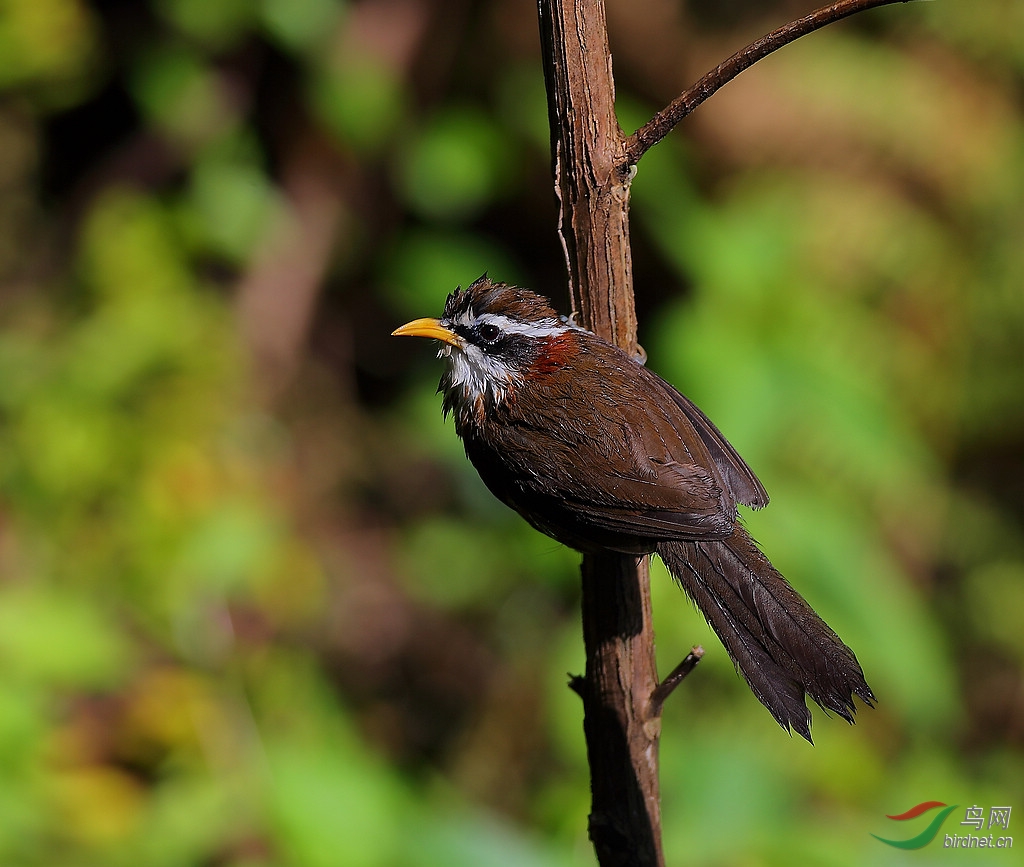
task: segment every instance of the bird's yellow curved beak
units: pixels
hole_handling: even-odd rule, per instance
[[[462,346],[462,339],[455,333],[441,324],[440,320],[433,318],[421,318],[403,325],[392,332],[392,336],[416,336],[437,339],[454,346]]]

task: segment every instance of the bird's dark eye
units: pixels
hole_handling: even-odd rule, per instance
[[[482,341],[489,344],[493,343],[497,340],[501,333],[500,329],[495,325],[491,323],[484,323],[478,327],[478,333]]]

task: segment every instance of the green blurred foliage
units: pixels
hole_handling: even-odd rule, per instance
[[[485,272],[564,298],[535,24],[529,5],[249,0],[89,4],[83,0],[5,0],[0,14],[0,865],[267,867],[592,864],[581,709],[565,677],[582,669],[575,555],[536,533],[492,499],[468,465],[433,392],[440,367],[427,347],[389,341],[396,323],[438,311],[448,290]],[[892,814],[931,798],[964,805],[1024,805],[1024,291],[1024,132],[1019,2],[986,4],[908,4],[809,38],[741,76],[642,161],[632,199],[642,337],[652,365],[706,408],[767,484],[773,506],[743,518],[780,567],[858,653],[880,702],[851,728],[816,713],[814,749],[781,733],[742,684],[708,627],[656,563],[652,590],[663,670],[701,641],[709,653],[666,710],[662,744],[665,845],[671,865],[906,864],[911,856],[876,842]],[[653,3],[611,17],[621,113],[639,123],[699,72],[672,58],[694,53],[693,40],[750,39],[779,20],[708,21],[688,6],[652,40]],[[914,863],[1008,864],[1010,853],[950,852],[931,844]]]
[[[420,132],[410,144],[401,169],[402,194],[414,211],[427,218],[464,219],[492,203],[505,185],[511,155],[503,131],[482,111],[456,108],[432,118],[428,127]]]

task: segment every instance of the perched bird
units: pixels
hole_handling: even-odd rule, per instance
[[[539,530],[576,550],[657,553],[715,630],[752,691],[782,726],[810,739],[810,715],[804,695],[853,723],[855,694],[870,706],[874,698],[855,655],[771,564],[738,520],[737,502],[756,509],[768,504],[767,492],[749,467],[703,412],[668,383],[616,347],[555,313],[548,298],[484,277],[448,296],[441,319],[418,318],[392,333],[438,339],[446,368],[440,380],[444,414],[452,413],[467,455],[492,493]]]

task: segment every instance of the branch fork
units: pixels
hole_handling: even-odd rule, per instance
[[[648,725],[660,719],[665,700],[675,689],[694,669],[701,660],[705,652],[701,645],[695,645],[683,660],[651,692],[647,705],[645,720]],[[585,695],[587,682],[584,676],[569,674],[568,687],[583,699]]]

